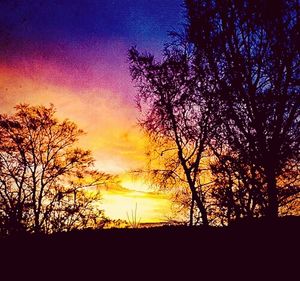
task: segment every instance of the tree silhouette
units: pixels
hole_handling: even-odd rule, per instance
[[[300,119],[299,96],[299,26],[299,1],[284,1],[280,0],[272,1],[208,1],[186,0],[188,15],[188,26],[187,30],[189,39],[196,47],[198,72],[206,74],[200,78],[207,82],[207,86],[214,89],[211,93],[221,104],[219,113],[222,126],[217,141],[221,139],[227,150],[236,155],[227,159],[234,173],[238,174],[239,180],[247,174],[248,181],[256,179],[259,174],[259,187],[254,183],[255,189],[259,188],[262,192],[266,191],[267,205],[264,214],[271,218],[277,217],[282,190],[280,177],[288,173],[293,177],[283,186],[291,191],[290,195],[294,196],[299,190],[299,125]],[[236,168],[234,163],[237,158],[240,163],[248,164],[247,173],[242,175],[240,166]],[[215,148],[220,156],[224,154],[219,145]],[[248,188],[253,189],[248,182]]]
[[[182,186],[187,185],[191,193],[191,221],[194,202],[201,213],[201,218],[203,225],[209,225],[204,190],[204,186],[201,182],[201,172],[200,165],[209,141],[209,136],[213,128],[213,114],[215,105],[210,97],[201,92],[201,85],[197,85],[197,73],[195,73],[192,63],[193,55],[193,49],[184,41],[179,40],[175,43],[165,48],[162,62],[155,61],[153,56],[149,54],[141,54],[133,47],[129,53],[131,75],[136,84],[139,88],[139,93],[137,99],[140,108],[144,110],[144,115],[140,123],[149,135],[151,139],[157,143],[157,150],[162,158],[169,160],[165,162],[165,169],[154,170],[154,174],[157,178],[161,174],[165,180],[170,179],[174,180]],[[177,39],[181,39],[178,34]]]
[[[240,218],[266,216],[273,219],[280,214],[299,214],[299,164],[300,118],[299,95],[299,8],[298,1],[243,1],[218,1],[186,0],[187,20],[186,33],[182,36],[177,34],[174,41],[165,47],[162,60],[158,62],[151,54],[141,54],[133,47],[129,53],[131,75],[139,89],[137,96],[138,105],[144,114],[140,123],[156,144],[152,149],[163,161],[162,168],[152,170],[155,179],[167,187],[174,185],[183,190],[187,185],[191,193],[190,207],[192,218],[194,202],[200,211],[203,224],[208,224],[209,219],[216,218],[226,223]],[[214,182],[214,188],[203,186],[204,162]],[[272,15],[269,13],[272,4]]]
[[[0,134],[1,138],[0,151],[0,207],[1,229],[4,234],[11,234],[22,231],[37,232],[49,232],[66,230],[99,224],[104,214],[93,206],[95,199],[100,197],[96,189],[92,191],[92,187],[103,183],[109,179],[108,175],[98,172],[93,169],[94,160],[89,151],[75,147],[78,138],[84,133],[70,120],[58,121],[55,117],[55,110],[53,106],[48,108],[41,106],[17,105],[15,115],[0,115]]]
[[[248,163],[242,162],[234,152],[227,152],[227,155],[223,150],[224,155],[218,155],[216,162],[211,164],[212,173],[215,178],[215,183],[216,187],[213,191],[212,197],[216,200],[217,207],[219,210],[219,216],[222,222],[228,224],[232,221],[248,217],[254,218],[259,217],[265,212],[267,203],[267,196],[265,190],[260,187],[263,185],[262,179],[256,169]]]

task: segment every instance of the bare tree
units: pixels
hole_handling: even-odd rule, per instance
[[[248,189],[247,196],[254,190],[260,189],[261,195],[266,194],[266,209],[262,204],[263,214],[273,219],[278,216],[279,207],[286,199],[284,194],[292,200],[299,191],[299,157],[300,136],[299,77],[299,32],[300,28],[299,15],[299,1],[295,0],[283,1],[284,0],[268,1],[263,0],[247,1],[230,0],[226,1],[187,0],[186,5],[188,13],[188,26],[187,30],[189,39],[195,45],[197,56],[196,60],[200,81],[206,81],[206,86],[214,89],[211,93],[220,103],[219,113],[221,126],[216,141],[215,151],[221,156],[219,164],[227,163],[225,169],[230,167],[232,176],[235,172],[239,176],[233,181],[235,185],[242,180],[244,185],[240,190]],[[235,156],[224,159],[221,149],[224,145]],[[227,184],[233,179],[228,178]],[[259,182],[252,183],[259,178]]]
[[[152,55],[148,54],[141,54],[133,47],[129,53],[131,75],[139,89],[137,97],[138,104],[143,114],[140,123],[150,137],[156,144],[156,149],[160,157],[164,159],[164,165],[165,169],[157,169],[153,172],[158,176],[162,176],[167,180],[173,180],[174,184],[178,184],[182,187],[188,186],[191,194],[191,211],[193,211],[194,202],[201,214],[201,219],[204,226],[209,224],[206,206],[204,187],[201,182],[201,161],[205,155],[209,140],[209,135],[212,130],[213,124],[213,114],[215,106],[209,96],[205,95],[201,90],[202,85],[199,84],[192,64],[193,58],[193,48],[182,39],[165,48],[164,52],[164,56],[161,62],[156,61]]]
[[[110,178],[107,174],[100,173],[93,169],[94,160],[91,155],[90,151],[84,150],[75,146],[78,139],[83,133],[74,123],[68,120],[58,121],[55,117],[55,110],[53,106],[48,108],[41,106],[17,105],[15,115],[0,115],[0,134],[1,138],[0,151],[0,215],[2,222],[2,228],[8,233],[20,231],[41,232],[48,232],[71,229],[73,227],[79,228],[89,224],[91,219],[98,223],[103,216],[102,212],[98,213],[96,218],[93,214],[96,208],[91,209],[95,198],[97,192],[92,190],[92,188],[104,183]]]

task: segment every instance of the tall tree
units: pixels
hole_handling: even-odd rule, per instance
[[[300,28],[299,15],[300,9],[298,0],[254,0],[227,0],[223,1],[213,0],[185,0],[188,14],[188,40],[194,44],[196,49],[196,62],[199,74],[205,73],[200,78],[209,87],[214,89],[211,94],[220,102],[220,118],[222,126],[216,141],[226,139],[226,149],[237,155],[227,159],[233,169],[235,159],[239,159],[240,163],[247,163],[249,171],[253,170],[261,179],[260,187],[261,191],[266,190],[267,202],[265,214],[271,218],[277,217],[283,191],[281,182],[284,175],[291,177],[285,185],[285,190],[291,190],[289,194],[294,196],[299,190],[299,162],[300,122],[299,89],[300,84],[299,73],[299,58]],[[223,154],[219,146],[215,147],[219,155]],[[234,170],[241,176],[241,171]]]
[[[137,100],[139,105],[143,112],[143,116],[140,123],[152,139],[158,144],[160,157],[170,160],[166,164],[167,169],[164,171],[168,178],[172,177],[180,180],[181,184],[187,185],[190,191],[193,205],[195,203],[201,214],[202,223],[207,226],[209,223],[204,192],[204,186],[201,182],[201,172],[200,165],[209,141],[209,135],[212,130],[214,106],[210,97],[201,92],[202,85],[198,84],[195,75],[192,63],[193,53],[191,46],[184,41],[179,40],[164,49],[164,56],[161,62],[156,61],[152,55],[148,54],[141,54],[133,47],[129,53],[131,75],[139,89]]]
[[[55,118],[55,110],[53,106],[48,108],[41,106],[17,105],[15,115],[0,115],[0,135],[1,139],[0,150],[0,215],[2,223],[2,228],[7,234],[18,231],[43,232],[49,232],[81,227],[89,224],[88,219],[98,220],[103,217],[100,211],[98,219],[92,213],[92,205],[94,201],[96,192],[89,192],[85,191],[88,187],[97,186],[108,180],[109,176],[93,169],[94,160],[89,151],[75,147],[77,140],[83,133],[74,123],[68,120],[60,121]]]

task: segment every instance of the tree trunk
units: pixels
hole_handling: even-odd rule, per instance
[[[187,166],[183,166],[186,173],[186,175],[189,185],[190,189],[192,193],[192,197],[196,203],[197,206],[201,214],[202,222],[204,226],[208,226],[209,225],[208,220],[207,212],[203,203],[197,192],[193,182],[191,178],[191,176],[186,167]]]
[[[194,210],[194,206],[195,200],[193,195],[192,194],[192,199],[190,209],[190,217],[189,226],[193,226],[193,222]]]
[[[274,219],[278,217],[278,194],[276,184],[276,180],[275,173],[273,172],[268,172],[267,177],[267,186],[268,202],[268,206],[266,214],[266,217],[270,219]]]
[[[208,220],[207,212],[202,201],[196,191],[194,187],[191,187],[192,193],[198,208],[201,214],[202,222],[204,226],[208,226],[209,225]]]

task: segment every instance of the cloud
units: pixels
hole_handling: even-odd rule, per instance
[[[62,119],[68,118],[76,123],[88,133],[80,141],[80,145],[87,149],[91,149],[96,160],[97,168],[110,173],[120,173],[120,184],[111,185],[106,189],[102,189],[103,198],[99,203],[99,208],[104,209],[107,216],[113,219],[127,219],[127,213],[130,217],[132,212],[137,205],[137,219],[141,219],[141,222],[157,222],[166,220],[169,215],[170,202],[166,195],[153,192],[145,187],[143,180],[133,178],[125,173],[129,170],[145,165],[144,151],[147,141],[136,126],[136,117],[137,113],[133,105],[124,102],[122,97],[109,89],[90,89],[84,90],[69,86],[63,83],[56,83],[48,80],[48,75],[56,73],[59,69],[52,65],[48,69],[48,64],[40,61],[38,66],[29,67],[30,61],[26,66],[14,64],[14,66],[0,65],[0,103],[1,113],[13,113],[13,106],[19,103],[28,103],[34,105],[54,103],[57,109],[57,116]],[[61,80],[64,81],[64,75],[68,78],[67,72],[60,72]],[[26,67],[30,68],[32,72],[27,72]]]
[[[136,207],[136,219],[142,222],[159,222],[167,220],[171,213],[171,203],[169,199],[166,195],[158,193],[151,193],[132,190],[121,187],[112,187],[102,191],[103,198],[100,204],[100,207],[105,209],[107,215],[112,219],[121,219],[126,220],[131,219],[132,215],[134,215]]]
[[[134,168],[142,164],[145,139],[139,130],[136,125],[137,111],[134,106],[133,102],[129,102],[127,97],[122,96],[122,92],[117,92],[107,86],[105,89],[99,82],[99,86],[91,77],[91,82],[84,88],[72,86],[71,79],[78,79],[73,77],[70,68],[55,64],[53,61],[38,59],[33,57],[11,65],[0,64],[0,106],[2,113],[7,112],[12,113],[14,106],[19,103],[28,103],[34,105],[42,104],[47,105],[53,103],[57,109],[57,116],[61,118],[68,118],[78,124],[87,134],[82,138],[81,143],[86,149],[91,149],[97,161],[97,168],[110,172],[118,173],[125,170]],[[82,73],[83,80],[87,74]]]

